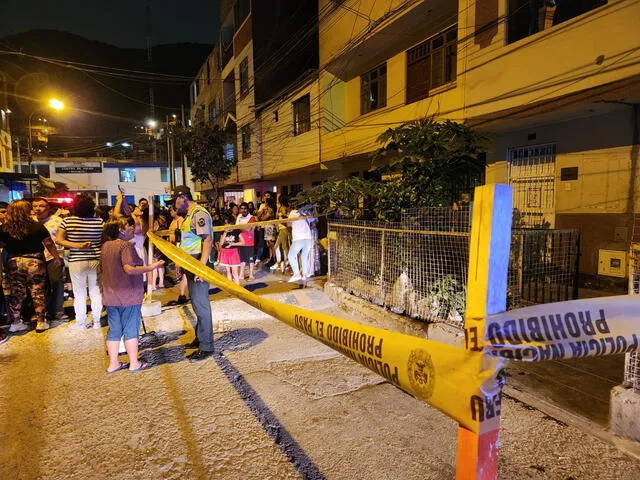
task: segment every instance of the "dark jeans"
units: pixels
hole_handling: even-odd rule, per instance
[[[54,260],[46,261],[47,273],[47,304],[46,309],[47,315],[51,318],[55,318],[56,313],[63,312],[64,296],[64,264],[60,262],[55,262]]]
[[[187,276],[187,284],[192,306],[197,318],[196,331],[196,337],[199,343],[199,350],[209,352],[214,350],[213,327],[211,305],[209,298],[209,283],[205,281],[196,282],[194,279],[194,274],[188,271],[184,271]]]
[[[262,260],[265,246],[264,233],[264,228],[257,228],[256,230],[254,244],[254,258],[257,260]]]

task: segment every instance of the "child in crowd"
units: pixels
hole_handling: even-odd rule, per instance
[[[229,229],[223,233],[220,242],[220,258],[219,256],[220,265],[226,266],[227,277],[230,281],[234,281],[238,286],[240,283],[240,273],[241,261],[238,249],[238,247],[244,246],[244,240],[239,229],[235,229],[231,230],[231,225],[234,221],[233,218],[228,216],[224,220]]]
[[[131,241],[134,237],[135,226],[132,219],[120,218],[106,224],[104,228],[104,242],[101,253],[103,297],[107,310],[109,328],[106,341],[109,358],[109,365],[106,373],[111,374],[128,367],[131,373],[150,368],[151,364],[138,361],[138,336],[141,318],[141,306],[144,294],[143,274],[165,265],[162,260],[146,266],[136,252],[135,246]],[[129,359],[129,364],[120,363],[118,359],[119,345],[122,336]]]

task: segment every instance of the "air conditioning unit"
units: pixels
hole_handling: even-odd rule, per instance
[[[608,276],[623,278],[627,276],[627,252],[623,251],[600,249],[598,257],[598,274]]]

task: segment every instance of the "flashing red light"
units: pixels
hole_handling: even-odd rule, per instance
[[[71,197],[51,197],[46,199],[50,204],[55,204],[63,206],[70,206],[74,201],[75,200]]]

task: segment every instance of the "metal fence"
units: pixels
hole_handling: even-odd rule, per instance
[[[508,308],[515,308],[523,306],[563,301],[578,298],[578,267],[580,244],[580,236],[577,230],[541,230],[521,229],[513,230],[510,255],[508,304]]]
[[[635,222],[639,221],[634,217],[634,232],[632,237],[632,241],[629,258],[629,295],[640,295],[640,243],[636,243],[639,238],[636,232],[637,227]],[[627,353],[625,358],[624,385],[630,388],[636,393],[640,393],[640,352]]]
[[[429,321],[462,325],[466,298],[471,212],[469,208],[454,209],[446,207],[436,207],[424,210],[405,212],[400,223],[395,224],[348,220],[330,220],[329,225],[329,281],[353,294],[390,309],[394,312]],[[544,230],[517,230],[513,235],[509,276],[508,307],[513,308],[525,305],[576,298],[577,290],[576,279],[579,238],[577,231]]]

